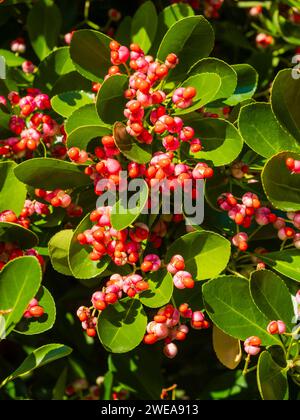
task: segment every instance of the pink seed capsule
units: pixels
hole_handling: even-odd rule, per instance
[[[273,335],[278,334],[284,334],[286,331],[286,325],[283,321],[279,320],[280,321],[274,321],[270,322],[267,328],[267,331],[271,334]]]
[[[169,358],[169,359],[173,359],[177,355],[178,351],[176,344],[172,343],[168,343],[170,344],[166,344],[163,351],[164,351],[165,356]]]

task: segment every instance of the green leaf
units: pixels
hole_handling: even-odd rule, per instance
[[[90,141],[95,138],[107,135],[111,135],[112,131],[112,127],[104,123],[99,117],[96,110],[95,104],[89,104],[91,105],[86,105],[73,112],[67,121],[65,126],[67,134],[67,143],[68,147],[78,147],[81,149],[86,149]]]
[[[26,335],[33,335],[40,334],[49,330],[53,327],[56,317],[56,309],[54,300],[52,296],[48,290],[44,287],[42,287],[36,296],[40,306],[43,307],[45,312],[43,316],[37,319],[33,318],[27,319],[23,318],[18,324],[14,330],[15,332]]]
[[[101,260],[97,262],[90,260],[89,255],[92,250],[91,246],[82,246],[77,240],[78,233],[82,233],[86,230],[90,229],[94,225],[90,220],[90,215],[88,214],[81,222],[78,226],[74,232],[70,245],[68,254],[69,264],[70,269],[74,277],[78,279],[90,279],[98,276],[105,271],[108,266],[110,262],[109,258],[105,256]]]
[[[92,126],[99,126],[101,121],[97,113],[95,104],[88,104],[74,111],[69,117],[66,121],[65,128],[68,135],[75,130],[81,127]]]
[[[42,93],[50,94],[54,86],[61,76],[65,75],[76,70],[71,60],[69,52],[70,48],[68,47],[63,47],[57,49],[47,56],[40,64],[34,80],[34,86],[44,92]]]
[[[265,350],[259,357],[257,373],[257,380],[260,393],[262,399],[268,401],[285,400],[289,400],[289,392],[287,376],[287,372],[274,362],[270,353]]]
[[[193,66],[189,74],[192,75],[202,73],[210,73],[217,74],[221,79],[221,84],[217,93],[214,98],[214,100],[227,98],[233,95],[235,91],[237,84],[237,74],[233,68],[222,60],[215,58],[206,58],[201,60]]]
[[[106,350],[115,353],[126,353],[138,346],[143,339],[146,330],[147,322],[147,317],[142,306],[141,302],[136,299],[127,298],[107,307],[100,315],[97,328],[100,340]]]
[[[115,40],[119,42],[122,45],[130,45],[131,41],[131,33],[132,17],[130,16],[125,16],[119,25],[115,35],[114,36]]]
[[[70,347],[60,344],[48,344],[37,349],[33,351],[15,371],[0,384],[0,388],[10,381],[15,379],[21,376],[29,373],[40,367],[64,357],[68,356],[72,351]]]
[[[14,259],[5,265],[0,274],[0,309],[3,311],[10,311],[8,314],[4,315],[5,321],[5,329],[7,335],[13,330],[22,317],[29,303],[35,296],[39,289],[41,283],[42,275],[41,267],[38,261],[35,257],[26,257],[28,256]]]
[[[150,49],[155,37],[158,23],[158,19],[156,9],[152,1],[147,1],[139,7],[134,16],[132,20],[131,31],[131,37],[133,42],[138,44],[146,54],[147,54]]]
[[[272,111],[270,104],[266,103],[254,103],[242,107],[239,117],[238,122],[240,132],[247,145],[257,153],[262,156],[268,158],[272,157],[273,155],[285,150],[300,151],[300,146],[292,136],[290,135],[281,127]]]
[[[161,307],[165,305],[170,302],[173,292],[173,280],[171,274],[164,269],[147,275],[147,280],[149,285],[149,289],[141,294],[140,299],[143,304],[148,307],[152,308],[156,308]]]
[[[254,301],[263,314],[271,321],[281,320],[286,323],[288,330],[291,330],[290,326],[294,317],[294,309],[290,293],[282,279],[271,271],[267,270],[260,270],[252,273],[250,281],[250,289],[251,295]]]
[[[234,161],[238,157],[242,150],[243,146],[243,140],[235,126],[226,120],[213,118],[206,118],[204,119],[193,122],[193,127],[195,130],[196,136],[200,138],[203,147],[202,151],[195,153],[189,153],[195,158],[200,160],[203,159],[211,161],[214,166],[221,166],[226,165]]]
[[[180,20],[172,25],[164,37],[160,45],[158,53],[158,59],[164,62],[170,52],[174,53],[179,57],[180,63],[171,73],[172,80],[182,80],[194,64],[211,53],[214,45],[214,32],[209,22],[202,16],[191,16]]]
[[[106,35],[97,31],[85,29],[76,31],[73,36],[70,48],[70,52],[72,60],[78,72],[88,79],[95,82],[97,81],[101,82],[107,73],[108,69],[111,65],[110,58],[110,50],[109,45],[112,39]]]
[[[296,281],[300,282],[300,253],[298,249],[291,249],[289,250],[283,250],[278,252],[268,253],[264,255],[259,256],[263,261],[267,263],[270,267],[279,273],[283,275]]]
[[[225,269],[229,261],[231,250],[231,245],[229,241],[223,237],[215,233],[206,231],[199,231],[184,235],[173,243],[168,249],[165,260],[167,264],[174,255],[178,254],[184,257],[187,271],[191,272],[195,280],[206,280],[217,276]]]
[[[300,155],[292,152],[281,152],[267,161],[262,173],[262,181],[265,193],[274,207],[284,211],[296,211],[300,210],[300,175],[291,173],[286,166],[286,161],[289,157],[300,160]]]
[[[68,276],[72,276],[72,273],[69,267],[68,256],[69,249],[72,237],[73,237],[73,232],[70,228],[66,230],[63,230],[55,234],[50,240],[48,244],[49,254],[53,268],[60,273]]]
[[[178,21],[186,17],[193,16],[195,15],[194,11],[190,5],[182,3],[176,3],[164,8],[161,12],[158,17],[158,22],[156,34],[151,51],[156,53],[163,38],[166,33],[171,27],[174,24]]]
[[[206,308],[212,321],[223,331],[233,337],[241,340],[245,340],[250,336],[258,336],[262,341],[263,345],[268,345],[281,344],[280,340],[275,336],[270,335],[266,330],[269,321],[259,310],[251,298],[248,280],[241,277],[231,276],[222,276],[206,283],[203,287],[203,294]]]
[[[192,76],[185,80],[181,87],[193,87],[196,89],[197,93],[193,100],[193,104],[188,108],[184,109],[176,108],[175,115],[182,115],[187,114],[193,111],[201,108],[214,100],[221,86],[221,79],[218,74],[212,73],[201,73]]]
[[[140,187],[133,197],[128,198],[126,194],[123,198],[123,193],[120,199],[115,204],[112,209],[111,218],[111,223],[113,228],[119,231],[125,229],[133,223],[139,216],[143,210],[148,200],[148,194],[149,192],[147,183],[143,179],[139,180],[142,183],[141,188]],[[128,193],[127,189],[126,193]]]
[[[274,14],[274,19],[279,28],[281,35],[286,42],[290,44],[293,44],[297,46],[299,45],[300,33],[300,31],[299,24],[295,24],[289,20],[285,19],[285,17],[280,15],[279,11]],[[295,7],[299,8],[299,4],[297,0],[296,2],[294,2]]]
[[[114,377],[116,381],[130,388],[139,399],[152,400],[159,400],[163,383],[163,378],[161,366],[161,358],[154,355],[152,346],[145,347],[145,346],[128,354],[111,354],[108,359],[109,371]],[[109,399],[112,397],[110,392]]]
[[[292,69],[287,69],[279,72],[273,82],[271,94],[271,104],[274,113],[281,125],[299,141],[300,141],[300,79],[296,79],[292,77]]]
[[[26,184],[36,188],[42,188],[48,190],[53,190],[57,188],[66,189],[90,184],[90,180],[81,170],[77,165],[56,159],[50,158],[36,158],[25,161],[17,166],[15,169],[15,176],[21,181]]]
[[[66,367],[61,373],[53,389],[52,400],[63,400],[65,396],[65,391],[67,386],[68,372],[68,367]]]
[[[17,55],[10,51],[2,49],[0,49],[0,56],[4,57],[6,66],[11,67],[17,67],[22,65],[22,63],[26,60],[18,55]]]
[[[124,75],[115,75],[108,78],[102,85],[98,93],[96,105],[97,111],[101,120],[108,124],[113,124],[117,121],[124,119],[124,111],[127,100],[124,96],[124,93],[128,86],[128,76]]]
[[[52,87],[51,95],[58,95],[62,93],[82,90],[86,92],[90,92],[92,87],[91,81],[85,78],[79,73],[74,69],[74,71],[70,71],[69,73],[61,75],[54,84],[53,89]]]
[[[52,98],[51,103],[53,110],[64,117],[69,117],[74,111],[76,109],[93,102],[93,98],[92,98],[91,94],[87,94],[86,92],[80,91],[71,91],[69,92],[64,92],[57,95]]]
[[[236,71],[238,80],[236,90],[232,96],[224,102],[226,104],[230,106],[234,106],[241,102],[251,98],[254,94],[256,90],[258,83],[258,74],[255,69],[251,66],[247,64],[239,64],[231,66]]]
[[[42,60],[50,53],[57,44],[62,22],[60,10],[52,0],[40,0],[33,5],[33,6],[30,10],[27,20],[27,25],[29,37],[33,48],[38,57]]]
[[[117,122],[114,126],[113,133],[116,145],[123,155],[132,161],[142,164],[147,163],[151,160],[152,156],[152,151],[151,146],[139,143],[136,139],[128,134],[126,130],[126,126],[121,122]]]
[[[0,162],[0,212],[4,211],[8,209],[14,211],[18,215],[20,214],[24,206],[25,201],[27,193],[26,186],[22,183],[16,178],[14,172],[14,168],[18,166],[15,162],[11,161],[6,161],[4,162]]]
[[[36,246],[39,241],[37,235],[33,232],[27,229],[20,225],[14,223],[6,222],[0,222],[0,240],[4,242],[11,242],[12,239],[24,249],[28,249]]]

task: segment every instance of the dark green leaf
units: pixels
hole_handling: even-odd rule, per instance
[[[48,158],[34,158],[26,161],[18,165],[15,169],[15,176],[21,181],[26,184],[36,188],[42,188],[48,190],[53,190],[57,188],[66,189],[90,184],[90,180],[77,165],[56,159]]]
[[[268,198],[274,207],[284,211],[296,211],[300,210],[300,175],[291,173],[286,166],[286,160],[291,157],[300,161],[300,155],[292,152],[281,152],[267,161],[262,173],[262,181],[265,192]]]
[[[84,30],[75,31],[74,36],[73,34],[70,50],[71,57],[76,68],[83,76],[93,81],[102,81],[108,70],[111,65],[110,58],[110,50],[109,45],[112,40],[107,35],[93,30],[84,29]]]
[[[141,164],[147,163],[152,159],[152,153],[151,146],[139,143],[136,139],[129,135],[126,130],[126,126],[122,123],[118,122],[114,126],[114,137],[116,145],[123,155],[127,157],[128,159]]]
[[[128,86],[128,76],[124,75],[115,75],[108,78],[102,85],[97,96],[97,101],[96,106],[98,114],[102,121],[108,124],[113,124],[117,121],[124,120],[124,111],[127,100],[124,96],[124,93]]]
[[[18,180],[15,176],[14,172],[14,168],[18,165],[12,161],[7,161],[5,162],[0,162],[0,212],[4,211],[8,209],[14,211],[18,215],[20,214],[24,206],[25,201],[27,193],[26,186]]]
[[[288,400],[289,396],[289,392],[287,376],[287,372],[274,362],[269,352],[265,351],[260,355],[258,364],[257,375],[257,380],[260,393],[263,400],[271,401],[284,400]]]
[[[108,308],[100,314],[98,325],[98,334],[101,342],[108,352],[109,351],[115,353],[126,353],[138,346],[143,339],[147,323],[147,318],[142,305],[137,299],[127,298],[113,305],[108,306]]]
[[[230,335],[241,340],[245,340],[250,336],[258,336],[262,341],[263,345],[281,344],[280,340],[275,336],[270,335],[266,329],[269,321],[258,309],[251,297],[250,293],[248,280],[241,277],[231,276],[222,276],[206,283],[203,287],[203,294],[206,308],[212,320],[221,330]]]

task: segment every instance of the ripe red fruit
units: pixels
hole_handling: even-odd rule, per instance
[[[150,345],[151,345],[157,342],[157,338],[158,339],[156,335],[154,334],[148,334],[146,335],[145,335],[144,339],[144,343]]]
[[[89,337],[95,337],[96,335],[97,334],[95,329],[93,328],[88,328],[86,331],[86,332]]]
[[[145,272],[148,272],[152,270],[153,266],[153,265],[151,261],[144,261],[141,266],[141,270]]]
[[[35,318],[39,318],[44,315],[44,309],[40,306],[33,306],[35,307],[31,307],[29,310],[30,315]]]
[[[105,299],[106,303],[110,304],[114,304],[118,299],[118,297],[116,293],[108,293],[105,295]]]

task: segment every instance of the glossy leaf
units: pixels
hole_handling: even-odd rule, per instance
[[[15,169],[15,174],[17,178],[25,184],[29,185],[36,188],[42,188],[48,190],[53,190],[57,188],[66,189],[89,184],[90,180],[78,166],[74,164],[60,160],[51,158],[36,158],[25,161],[17,166]]]
[[[279,72],[274,81],[272,86],[271,99],[272,108],[280,124],[300,142],[300,79],[296,79],[292,77],[292,70],[286,69]]]
[[[251,98],[255,92],[258,84],[258,75],[255,69],[251,66],[247,64],[238,64],[231,66],[237,74],[237,86],[235,91],[233,95],[228,99],[224,103],[230,106],[234,106],[241,102]]]
[[[132,299],[128,298],[108,307],[100,315],[98,323],[98,334],[101,342],[107,351],[115,353],[125,353],[133,349],[139,345],[143,338],[146,330],[147,318],[142,305],[137,299]]]
[[[221,84],[214,98],[214,100],[227,98],[231,96],[235,91],[237,84],[237,74],[233,68],[222,60],[215,58],[206,58],[201,60],[193,66],[189,74],[192,75],[202,73],[210,73],[217,74],[221,79]]]
[[[0,240],[4,242],[10,242],[13,237],[15,242],[20,245],[20,247],[24,249],[28,249],[33,247],[37,245],[39,241],[37,235],[33,232],[31,230],[27,229],[20,225],[14,223],[6,222],[0,222]]]
[[[230,258],[231,246],[229,241],[223,237],[215,233],[206,231],[199,231],[184,235],[173,243],[169,248],[166,255],[166,264],[171,260],[172,256],[178,254],[184,257],[187,271],[191,272],[195,280],[203,280],[215,277],[223,271],[226,267]]]
[[[199,109],[206,105],[214,100],[221,86],[221,78],[215,73],[201,73],[192,76],[187,79],[182,85],[182,87],[193,87],[196,89],[197,93],[195,97],[191,106],[184,109],[176,108],[175,115],[183,115]]]
[[[46,57],[40,64],[34,80],[34,87],[41,89],[43,93],[50,94],[54,86],[57,82],[61,76],[65,75],[75,70],[75,68],[71,60],[69,52],[69,47],[62,47],[55,50]]]
[[[289,394],[287,375],[286,371],[274,362],[270,353],[265,350],[260,356],[258,364],[257,375],[257,380],[260,393],[263,400],[271,401],[284,400],[288,400]]]
[[[147,1],[139,7],[132,20],[131,29],[131,37],[133,42],[139,45],[146,55],[150,49],[155,37],[158,23],[158,19],[156,9],[152,1]]]
[[[196,136],[200,138],[203,147],[202,151],[190,154],[198,160],[204,159],[212,162],[214,166],[222,166],[231,163],[238,157],[242,150],[243,146],[243,140],[235,126],[226,120],[213,118],[205,118],[194,122],[193,127],[195,130]]]
[[[300,175],[291,173],[286,166],[286,162],[287,158],[292,158],[300,160],[300,155],[292,152],[281,152],[267,161],[262,173],[262,181],[265,193],[274,207],[284,211],[295,211],[300,210]]]
[[[255,335],[261,338],[263,345],[281,344],[280,340],[276,337],[269,334],[266,330],[269,320],[259,310],[252,299],[250,293],[248,280],[241,277],[229,276],[221,276],[206,283],[203,287],[203,294],[206,308],[214,324],[224,332],[233,337],[242,340]]]
[[[108,124],[112,124],[116,121],[123,120],[124,118],[124,112],[125,106],[128,101],[124,96],[124,92],[128,86],[128,76],[124,75],[115,75],[108,78],[102,85],[98,93],[96,106],[100,119],[104,122]]]
[[[42,273],[40,265],[38,261],[35,257],[20,257],[11,261],[5,265],[0,274],[0,307],[2,311],[10,311],[4,316],[5,320],[5,329],[7,335],[13,330],[22,317],[24,312],[32,298],[34,298],[39,289],[41,283]]]
[[[242,357],[242,352],[241,348],[240,341],[224,333],[224,332],[214,325],[213,328],[213,344],[214,350],[219,361],[226,367],[233,370],[237,368],[241,361]]]
[[[39,302],[39,304],[44,310],[44,315],[38,319],[34,318],[27,319],[23,318],[18,324],[14,330],[15,332],[26,335],[33,335],[40,334],[49,330],[53,327],[56,317],[56,309],[54,300],[52,296],[48,290],[43,286],[35,296]]]
[[[8,50],[0,49],[0,56],[4,57],[6,66],[11,67],[17,67],[22,65],[22,64],[25,60],[24,58],[19,56]]]
[[[300,254],[298,249],[291,249],[289,250],[284,250],[276,252],[268,253],[261,256],[263,261],[269,266],[276,271],[281,274],[296,281],[300,282]]]
[[[0,162],[0,212],[4,211],[8,209],[14,211],[18,216],[23,208],[27,193],[26,186],[17,179],[14,173],[14,168],[18,166],[15,162],[11,161],[7,161],[3,162]]]
[[[75,31],[70,48],[70,55],[75,66],[79,73],[93,82],[97,81],[102,82],[103,78],[111,65],[110,58],[110,50],[109,46],[111,39],[106,35],[97,31],[86,29]]]
[[[290,293],[282,279],[271,271],[267,270],[253,272],[251,276],[250,285],[251,296],[258,307],[266,316],[270,321],[276,320],[281,320],[286,323],[288,330],[290,330],[291,324],[294,317],[294,310]]]
[[[158,17],[158,23],[157,27],[156,36],[151,51],[156,52],[163,38],[166,33],[171,27],[174,24],[180,20],[186,17],[193,16],[195,15],[194,11],[190,5],[183,3],[176,3],[164,8],[160,13]]]
[[[64,117],[69,117],[74,111],[74,110],[87,104],[92,103],[93,99],[90,95],[82,91],[72,91],[68,92],[60,93],[52,98],[51,103],[53,110]]]
[[[64,357],[68,356],[72,351],[70,347],[60,344],[49,344],[34,350],[15,371],[0,384],[0,388],[10,381],[15,379],[21,376],[29,373],[40,367]]]
[[[182,80],[194,64],[211,53],[214,43],[214,34],[211,26],[207,20],[202,16],[191,16],[180,20],[172,25],[164,37],[160,45],[158,53],[158,59],[164,62],[170,52],[174,53],[179,57],[180,63],[171,73],[172,80]],[[198,41],[202,39],[202,43]]]
[[[264,103],[254,103],[242,107],[238,121],[240,133],[247,144],[251,148],[257,153],[264,157],[269,158],[282,151],[289,150],[297,152],[300,151],[300,144],[286,131],[282,128],[272,111],[270,104]]]
[[[48,244],[49,254],[53,268],[60,273],[68,276],[72,276],[72,273],[69,267],[68,257],[68,253],[72,237],[73,237],[73,232],[70,228],[66,230],[63,230],[55,234],[50,240]]]
[[[81,222],[78,226],[74,232],[70,245],[69,250],[69,266],[72,273],[75,278],[80,279],[90,279],[98,276],[105,271],[109,264],[110,260],[108,257],[103,257],[99,262],[91,261],[89,255],[92,250],[91,246],[82,246],[77,240],[78,233],[82,233],[86,230],[91,228],[93,224],[90,220],[90,215],[88,214]]]
[[[128,159],[141,164],[147,163],[151,160],[152,156],[151,146],[139,143],[136,139],[129,135],[126,130],[126,126],[123,123],[117,122],[114,126],[113,132],[116,145],[123,155],[127,157]]]
[[[33,48],[38,57],[42,60],[50,53],[57,44],[62,22],[60,11],[53,0],[40,0],[34,4],[28,15],[27,22],[27,26],[30,39]]]
[[[164,270],[159,270],[159,271],[151,273],[147,275],[146,279],[149,285],[149,289],[141,294],[140,297],[141,302],[146,306],[152,308],[156,308],[161,307],[165,305],[170,302],[172,296],[173,290],[173,280],[171,274]]]

